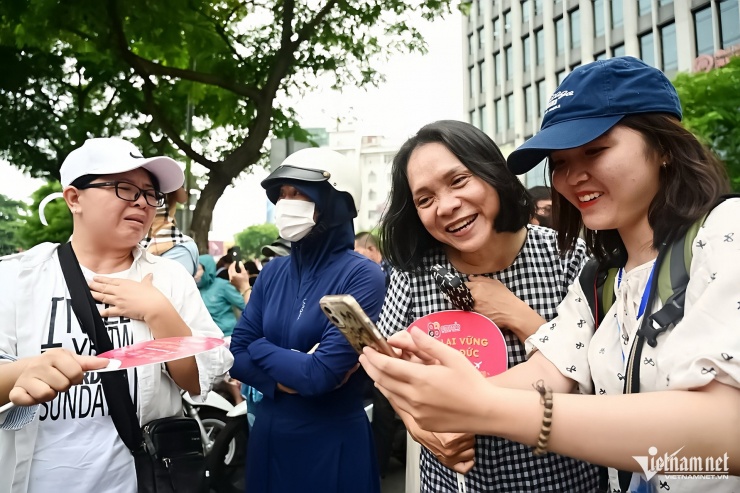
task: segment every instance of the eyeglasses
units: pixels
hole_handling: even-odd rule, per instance
[[[164,205],[165,201],[165,194],[153,189],[142,189],[137,186],[127,182],[115,181],[111,182],[91,183],[78,187],[78,189],[99,188],[103,188],[114,187],[116,195],[119,199],[129,202],[136,202],[143,193],[147,205],[154,207],[160,207]]]
[[[552,208],[551,204],[546,206],[540,207],[536,207],[535,210],[536,213],[542,215],[550,215],[551,213]]]

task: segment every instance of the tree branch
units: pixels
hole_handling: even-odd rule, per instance
[[[338,0],[329,0],[325,6],[317,13],[315,17],[305,24],[298,32],[298,36],[295,42],[293,49],[296,49],[301,43],[309,38],[311,34],[330,12],[338,3]]]
[[[208,20],[211,24],[215,31],[223,41],[226,46],[235,58],[240,61],[244,61],[243,57],[238,53],[232,44],[233,39],[227,34],[220,21],[211,17],[199,9],[194,9],[198,14]]]
[[[122,26],[122,22],[118,14],[116,0],[108,0],[108,10],[114,42],[123,60],[127,63],[140,75],[145,78],[149,75],[165,76],[202,83],[208,85],[220,87],[240,96],[255,100],[258,104],[263,99],[260,91],[252,87],[226,80],[215,75],[183,69],[168,67],[136,55],[129,49]]]
[[[190,144],[184,141],[165,117],[156,103],[153,96],[153,91],[154,85],[148,78],[144,78],[144,87],[145,105],[148,113],[155,119],[157,124],[167,137],[177,147],[184,152],[186,156],[210,170],[217,165],[217,163],[194,151]]]

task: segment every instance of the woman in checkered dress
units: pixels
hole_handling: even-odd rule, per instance
[[[426,126],[402,146],[393,163],[391,200],[382,225],[386,257],[395,268],[378,325],[386,337],[405,329],[416,319],[433,312],[454,308],[436,286],[430,271],[431,265],[440,264],[465,279],[475,301],[474,310],[491,318],[505,331],[510,367],[525,361],[524,340],[541,325],[555,316],[555,309],[577,276],[585,256],[585,246],[580,242],[575,251],[564,257],[558,254],[555,230],[527,225],[533,207],[522,184],[506,167],[505,159],[493,141],[475,126],[455,121],[440,121]],[[596,483],[596,469],[589,464],[554,454],[536,458],[523,444],[490,436],[435,434],[420,429],[410,416],[399,411],[411,435],[424,446],[420,459],[422,492],[458,492],[455,472],[465,472],[467,492],[594,491]]]

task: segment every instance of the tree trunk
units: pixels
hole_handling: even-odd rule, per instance
[[[199,251],[202,255],[208,253],[208,234],[211,224],[213,215],[213,211],[217,202],[233,178],[226,175],[222,166],[218,166],[209,171],[209,179],[205,187],[203,188],[192,217],[190,233],[195,241]]]

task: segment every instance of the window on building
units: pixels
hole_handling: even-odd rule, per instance
[[[372,189],[371,188],[368,192],[368,199],[372,201],[375,200],[377,200],[377,192]]]
[[[479,93],[485,93],[486,87],[486,70],[485,61],[481,61],[478,65]]]
[[[534,16],[538,16],[543,14],[543,1],[541,0],[534,0]],[[558,1],[554,2],[557,3],[557,2]]]
[[[623,4],[622,0],[611,0],[610,4],[611,18],[611,25],[612,29],[618,28],[623,26]]]
[[[721,0],[718,4],[719,10],[719,16],[721,40],[722,48],[726,49],[740,43],[740,2],[737,0]]]
[[[522,0],[521,4],[522,12],[522,22],[527,23],[530,19],[531,4],[530,0]]]
[[[545,56],[544,29],[540,29],[534,33],[535,35],[535,44],[536,58],[536,62],[538,66],[544,66]]]
[[[642,16],[650,13],[652,9],[652,0],[638,0],[638,15]]]
[[[711,5],[695,12],[694,13],[695,34],[696,44],[697,55],[713,53],[714,49],[712,23]]]
[[[559,56],[563,54],[565,50],[564,29],[564,23],[563,16],[555,20],[555,40],[556,56]]]
[[[510,45],[505,48],[505,61],[506,67],[505,78],[507,81],[512,79],[514,71],[513,70],[513,55],[512,46]]]
[[[655,66],[654,43],[654,37],[652,32],[649,32],[639,37],[640,51],[640,58],[646,63],[651,66]]]
[[[468,70],[469,92],[470,97],[472,98],[475,93],[475,87],[474,80],[475,82],[474,73],[474,67],[470,66]]]
[[[484,33],[483,28],[481,28],[477,30],[478,43],[478,47],[481,53],[482,51],[483,53],[485,42],[485,37]]]
[[[658,4],[660,7],[668,5],[673,3],[673,0],[659,0]]]
[[[486,106],[482,104],[479,109],[480,130],[487,134],[488,134],[490,128],[486,111]]]
[[[624,44],[620,44],[613,47],[612,48],[612,56],[614,57],[618,57],[625,56],[626,52],[625,49]]]
[[[570,19],[570,29],[571,45],[571,49],[576,49],[580,47],[581,43],[581,33],[580,16],[580,12],[579,8],[574,10],[569,13]]]
[[[566,71],[564,70],[562,70],[556,73],[557,84],[560,85],[566,76]]]
[[[493,58],[494,62],[494,66],[495,78],[496,85],[499,85],[503,83],[503,71],[500,52],[495,52]]]
[[[477,16],[480,17],[482,13],[482,6],[483,0],[479,0],[476,2],[477,10]]]
[[[677,44],[675,23],[671,23],[660,28],[661,38],[661,56],[662,70],[665,72],[670,71],[674,71],[678,69],[678,63]]]
[[[537,88],[538,106],[537,111],[538,115],[542,116],[545,110],[547,102],[547,94],[545,80],[541,80],[536,83]]]
[[[511,22],[511,11],[509,10],[503,13],[504,20],[504,32],[506,33],[510,31],[512,27]]]
[[[593,13],[594,17],[593,21],[594,29],[594,35],[597,37],[603,36],[605,33],[604,16],[604,0],[593,0]]]
[[[522,38],[523,52],[523,71],[528,72],[530,68],[530,54],[531,50],[530,45],[530,39],[529,35]]]
[[[474,53],[473,35],[471,34],[469,35],[468,36],[468,51],[469,55],[474,55],[475,51]]]
[[[529,122],[533,121],[534,117],[533,97],[532,90],[532,85],[524,87],[524,94],[525,116],[525,121]]]
[[[495,116],[496,120],[496,132],[500,133],[504,131],[504,122],[505,110],[503,106],[502,99],[497,99],[494,103]]]
[[[370,171],[370,172],[368,175],[368,183],[376,183],[377,179],[377,176],[375,172],[374,171]]]
[[[501,18],[497,17],[493,19],[493,24],[494,30],[493,35],[494,39],[498,38],[499,36],[503,35],[503,32],[501,28]]]
[[[605,60],[607,59],[607,55],[606,52],[601,52],[595,56],[595,60]]]
[[[510,94],[505,97],[506,103],[507,123],[506,130],[510,130],[514,128],[514,101],[513,94]]]
[[[475,110],[471,110],[469,113],[469,123],[472,125],[476,125],[476,112]]]

